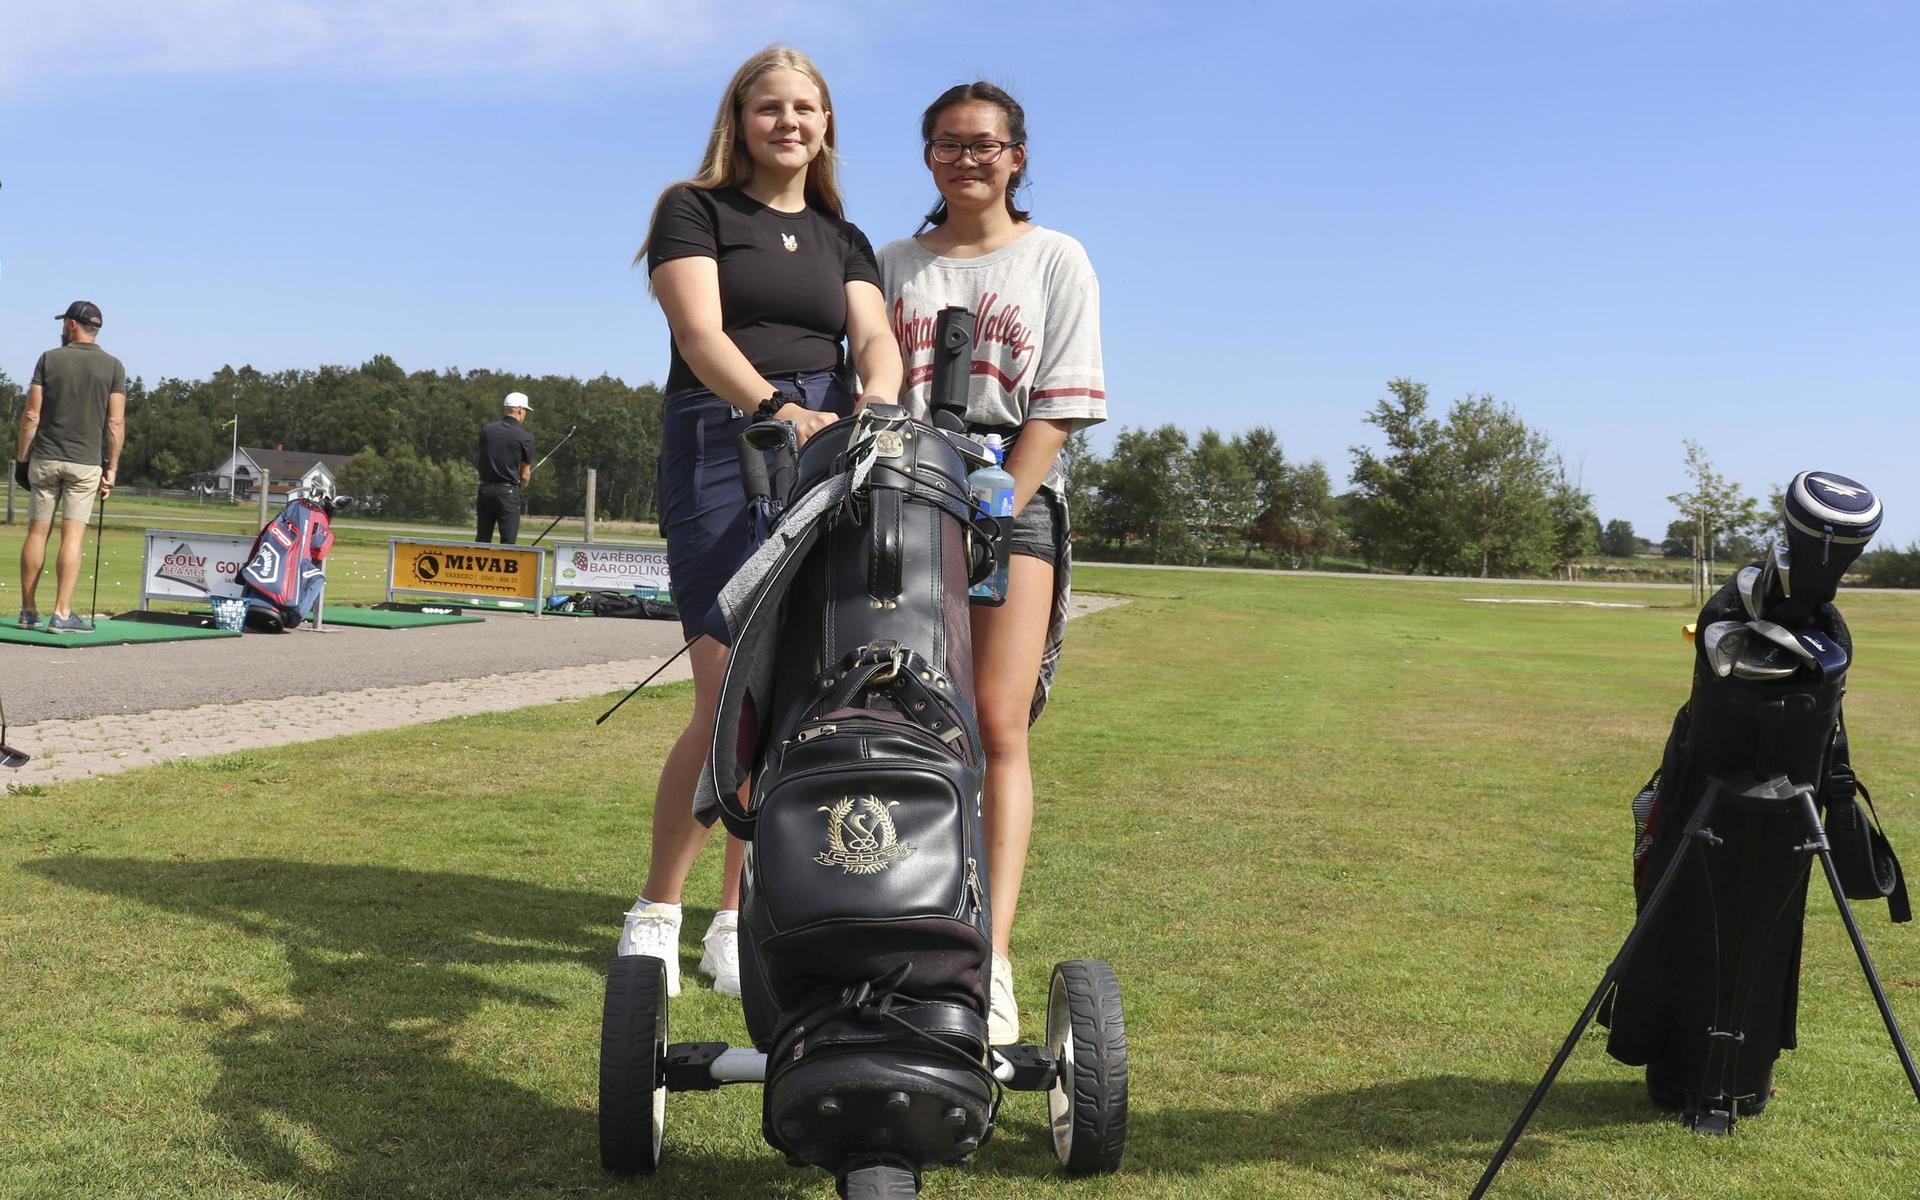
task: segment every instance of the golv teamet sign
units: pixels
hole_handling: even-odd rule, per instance
[[[238,598],[243,593],[236,576],[249,557],[252,538],[224,536],[147,529],[143,556],[142,604],[151,598],[203,600],[213,597]]]

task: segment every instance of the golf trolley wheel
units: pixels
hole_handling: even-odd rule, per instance
[[[1047,1007],[1047,1048],[1056,1063],[1057,1077],[1047,1096],[1053,1145],[1061,1165],[1072,1174],[1108,1173],[1119,1168],[1124,1152],[1127,1116],[1127,1044],[1119,985],[1112,967],[1102,960],[1083,959],[1057,963],[1052,976]]]
[[[660,1163],[666,1104],[665,1056],[668,1032],[668,1002],[665,963],[651,956],[622,956],[612,959],[607,979],[603,1015],[599,1089],[600,1150],[603,1168],[618,1174],[652,1174]]]

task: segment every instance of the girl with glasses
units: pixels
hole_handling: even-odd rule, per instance
[[[997,1046],[1018,1041],[1018,1018],[1007,955],[1032,825],[1034,801],[1027,732],[1043,707],[1060,650],[1070,573],[1065,482],[1055,460],[1071,432],[1106,419],[1097,280],[1084,249],[1072,237],[1034,224],[1015,200],[1028,168],[1024,111],[1014,98],[992,84],[977,81],[945,91],[922,115],[923,159],[940,197],[917,235],[884,246],[878,256],[891,324],[907,369],[900,401],[925,420],[932,377],[937,313],[945,306],[966,306],[977,315],[967,414],[970,431],[999,433],[1011,445],[1005,466],[1016,481],[1009,593],[1003,607],[971,609],[978,713],[987,764],[984,804],[994,945],[989,1038]]]
[[[802,442],[854,409],[846,368],[856,369],[867,399],[893,403],[901,380],[901,363],[886,321],[875,256],[865,235],[843,217],[834,159],[835,132],[827,84],[814,64],[797,50],[776,45],[740,66],[723,97],[696,177],[668,187],[656,205],[642,257],[671,330],[671,366],[665,389],[659,481],[672,591],[688,639],[695,689],[693,717],[667,756],[656,790],[649,871],[640,898],[627,914],[617,953],[654,955],[666,962],[669,995],[677,994],[682,887],[709,833],[691,814],[691,800],[711,731],[727,659],[726,648],[702,631],[720,589],[750,552],[749,516],[736,453],[738,435],[755,416],[790,421]],[[701,965],[725,994],[739,995],[737,924],[742,846],[729,837],[720,909],[706,937]]]

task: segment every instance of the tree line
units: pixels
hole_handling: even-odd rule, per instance
[[[1362,418],[1381,444],[1350,448],[1350,489],[1337,492],[1325,462],[1290,458],[1272,428],[1191,434],[1176,425],[1121,429],[1104,457],[1077,433],[1063,450],[1079,556],[1178,564],[1250,563],[1280,567],[1356,566],[1418,574],[1542,577],[1596,553],[1623,558],[1650,553],[1728,563],[1756,558],[1777,533],[1779,489],[1763,505],[1715,470],[1703,447],[1686,442],[1686,490],[1669,497],[1680,514],[1657,543],[1640,537],[1624,519],[1603,522],[1547,436],[1494,397],[1468,395],[1434,414],[1427,385],[1400,377]],[[498,418],[506,392],[527,392],[539,455],[576,433],[532,479],[527,507],[548,513],[583,509],[586,468],[597,469],[599,513],[614,520],[654,519],[662,394],[653,384],[478,370],[407,371],[383,354],[360,365],[274,372],[225,366],[205,380],[130,381],[122,481],[163,488],[192,486],[228,457],[236,415],[241,444],[352,456],[341,489],[379,498],[383,515],[465,521],[477,485],[472,463],[479,426]],[[1864,581],[1877,586],[1920,587],[1920,542],[1904,550],[1882,547],[1860,560]],[[23,388],[0,370],[0,410],[17,414]]]
[[[472,467],[480,426],[501,417],[501,401],[511,390],[527,393],[532,405],[528,424],[542,456],[576,426],[576,434],[533,476],[527,501],[535,511],[582,511],[587,467],[597,468],[598,511],[609,518],[641,520],[654,517],[661,406],[660,390],[652,384],[632,386],[606,375],[587,380],[480,370],[407,371],[383,354],[357,366],[271,372],[225,366],[205,380],[165,379],[150,388],[137,378],[129,382],[121,478],[125,483],[165,488],[188,487],[206,478],[231,453],[235,417],[240,445],[346,455],[355,459],[341,484],[380,498],[384,515],[465,520],[478,484]],[[20,387],[0,372],[0,398],[9,413],[17,412]]]

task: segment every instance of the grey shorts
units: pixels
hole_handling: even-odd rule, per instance
[[[1014,519],[1009,548],[1011,554],[1039,558],[1057,567],[1058,559],[1059,501],[1042,487]]]

